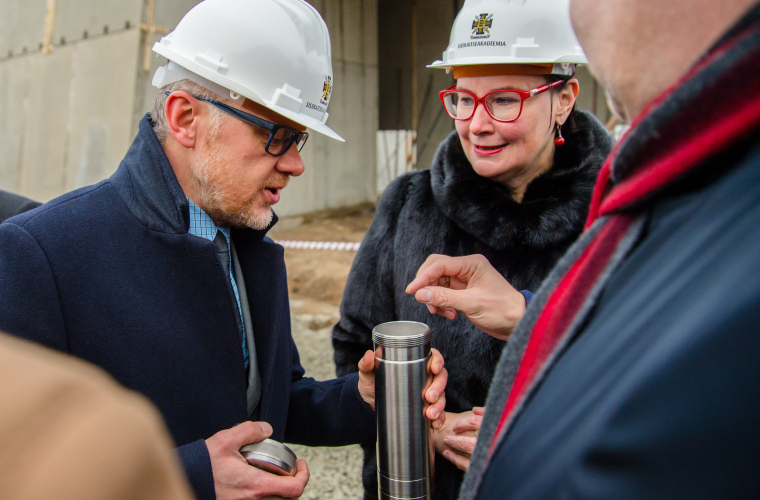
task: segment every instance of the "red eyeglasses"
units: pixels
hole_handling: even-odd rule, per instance
[[[478,97],[471,92],[455,89],[456,85],[440,92],[440,96],[447,114],[455,120],[470,120],[475,112],[478,104],[483,104],[489,116],[498,122],[512,122],[518,119],[521,114],[524,101],[564,83],[563,79],[553,82],[529,91],[515,90],[498,90],[490,92],[482,97]]]

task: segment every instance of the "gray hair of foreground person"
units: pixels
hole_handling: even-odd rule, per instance
[[[227,104],[231,104],[230,100],[223,97],[188,79],[184,79],[167,85],[160,89],[155,98],[153,104],[150,114],[154,132],[161,145],[163,146],[170,133],[165,110],[168,96],[166,92],[184,91],[192,95],[215,100]],[[209,114],[209,125],[212,132],[218,129],[222,119],[223,112],[211,105],[208,110]]]
[[[173,444],[157,411],[145,398],[121,387],[101,370],[87,363],[0,332],[0,441],[0,498],[20,500],[54,499],[61,500],[190,500],[193,496],[173,453]]]

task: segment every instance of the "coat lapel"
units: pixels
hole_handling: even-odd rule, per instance
[[[268,239],[264,238],[265,231],[256,231],[248,229],[233,229],[233,234],[245,280],[262,386],[260,405],[260,419],[269,422],[275,430],[274,439],[282,439],[284,435],[284,424],[288,407],[280,408],[282,402],[288,400],[274,390],[277,386],[282,393],[282,387],[287,387],[289,392],[291,374],[290,343],[290,318],[288,300],[277,300],[278,297],[287,297],[287,285],[283,248]],[[283,379],[289,383],[282,384]]]

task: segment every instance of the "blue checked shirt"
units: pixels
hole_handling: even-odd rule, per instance
[[[189,208],[190,222],[189,233],[209,240],[213,242],[216,236],[218,230],[222,232],[227,240],[228,250],[230,250],[230,265],[229,274],[233,291],[237,301],[241,324],[243,326],[242,343],[245,367],[247,368],[249,364],[249,354],[246,339],[245,325],[242,313],[238,289],[232,267],[232,254],[230,248],[230,228],[215,225],[212,219],[198,206],[188,199],[189,203]]]

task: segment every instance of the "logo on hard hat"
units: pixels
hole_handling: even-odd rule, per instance
[[[329,100],[332,89],[331,82],[331,76],[326,76],[322,91],[322,96],[320,102],[325,105],[327,105]]]
[[[476,17],[472,24],[472,32],[471,39],[486,38],[490,38],[490,28],[492,27],[493,19],[493,14],[483,13]]]

